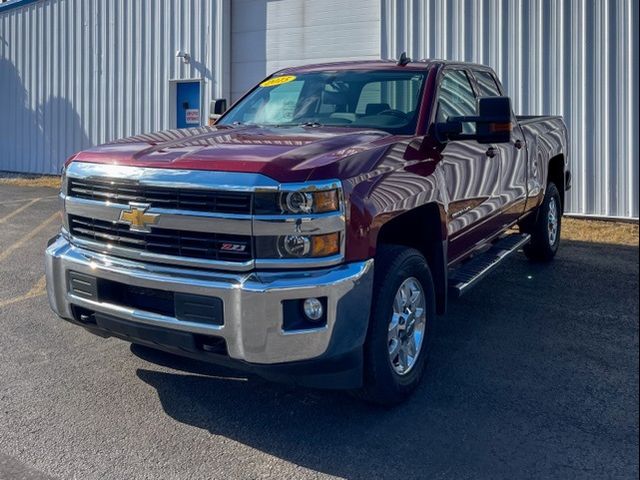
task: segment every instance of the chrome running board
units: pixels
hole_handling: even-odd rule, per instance
[[[474,257],[450,273],[449,280],[449,292],[452,297],[458,298],[468,291],[495,268],[510,255],[529,242],[530,238],[530,234],[512,234],[497,241],[489,250]]]

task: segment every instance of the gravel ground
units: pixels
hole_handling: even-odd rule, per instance
[[[565,240],[555,263],[544,266],[531,264],[521,255],[515,255],[464,298],[451,304],[448,316],[439,320],[437,337],[423,384],[407,404],[392,410],[375,409],[339,392],[314,391],[276,384],[129,345],[116,339],[101,339],[60,320],[49,310],[43,287],[43,253],[47,240],[58,229],[56,190],[2,184],[0,194],[0,479],[199,478],[510,478],[638,478],[638,247]]]

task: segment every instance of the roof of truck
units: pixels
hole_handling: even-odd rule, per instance
[[[460,65],[471,66],[477,68],[491,68],[487,66],[473,63],[443,60],[439,59],[427,59],[412,61],[405,65],[398,65],[397,60],[390,60],[365,60],[345,61],[326,63],[320,63],[294,67],[289,67],[278,71],[277,74],[298,73],[332,70],[374,70],[378,69],[417,70],[423,70],[428,67],[434,65]]]

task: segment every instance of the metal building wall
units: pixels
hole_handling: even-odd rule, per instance
[[[231,43],[232,53],[232,96],[234,100],[267,75],[283,68],[313,63],[354,59],[380,59],[380,5],[378,0],[233,0],[231,17],[232,31]]]
[[[64,159],[77,150],[125,136],[168,128],[170,124],[169,79],[204,79],[203,99],[228,95],[229,80],[228,55],[228,0],[44,0],[17,8],[0,11],[0,170],[57,174]],[[192,60],[187,66],[174,56],[178,48],[190,53]]]
[[[638,56],[639,2],[635,0],[382,0],[382,34],[381,53],[384,58],[394,58],[405,49],[412,58],[438,58],[476,62],[490,65],[496,70],[513,101],[516,113],[535,115],[551,114],[564,116],[571,136],[570,160],[575,182],[569,196],[568,210],[573,213],[638,219],[638,136],[639,132],[638,111]]]
[[[43,0],[0,13],[0,170],[55,173],[64,158],[78,149],[123,136],[167,128],[170,124],[169,79],[204,78],[204,98],[227,97],[239,78],[230,81],[230,0]],[[380,39],[377,47],[382,57],[395,57],[405,49],[413,58],[444,58],[486,63],[495,67],[520,114],[557,114],[565,116],[571,135],[571,162],[575,181],[569,197],[569,211],[582,214],[638,218],[638,24],[639,1],[633,0],[369,0],[380,12],[379,31],[370,34]],[[365,8],[352,7],[353,2],[332,0],[330,8],[361,18]],[[371,57],[354,47],[363,42],[342,42],[341,58]],[[267,49],[268,15],[263,16],[262,25],[254,25]],[[173,56],[179,47],[193,56],[191,65],[184,65]],[[297,26],[295,18],[287,20],[291,28],[304,29],[308,16],[305,12]],[[282,3],[264,0],[266,11],[280,8]],[[313,7],[321,17],[324,1]],[[303,59],[289,58],[297,63]]]

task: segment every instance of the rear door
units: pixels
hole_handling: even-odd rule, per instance
[[[499,204],[500,162],[492,145],[481,144],[475,140],[447,140],[441,152],[442,161],[449,200],[448,223],[449,245],[449,257],[453,261],[499,231],[501,225],[498,218]],[[477,98],[472,86],[471,74],[466,69],[449,67],[444,70],[439,83],[437,102],[436,122],[444,122],[453,117],[477,115]],[[465,122],[462,132],[472,134],[475,130],[475,124]]]
[[[524,137],[514,115],[512,113],[512,123],[513,127],[510,142],[496,144],[497,158],[500,164],[500,183],[497,197],[498,201],[498,207],[501,212],[500,216],[503,226],[511,225],[524,213],[527,197],[526,183],[527,179],[527,157]],[[488,69],[476,69],[472,69],[478,97],[486,97],[503,96],[502,90],[493,72]]]

